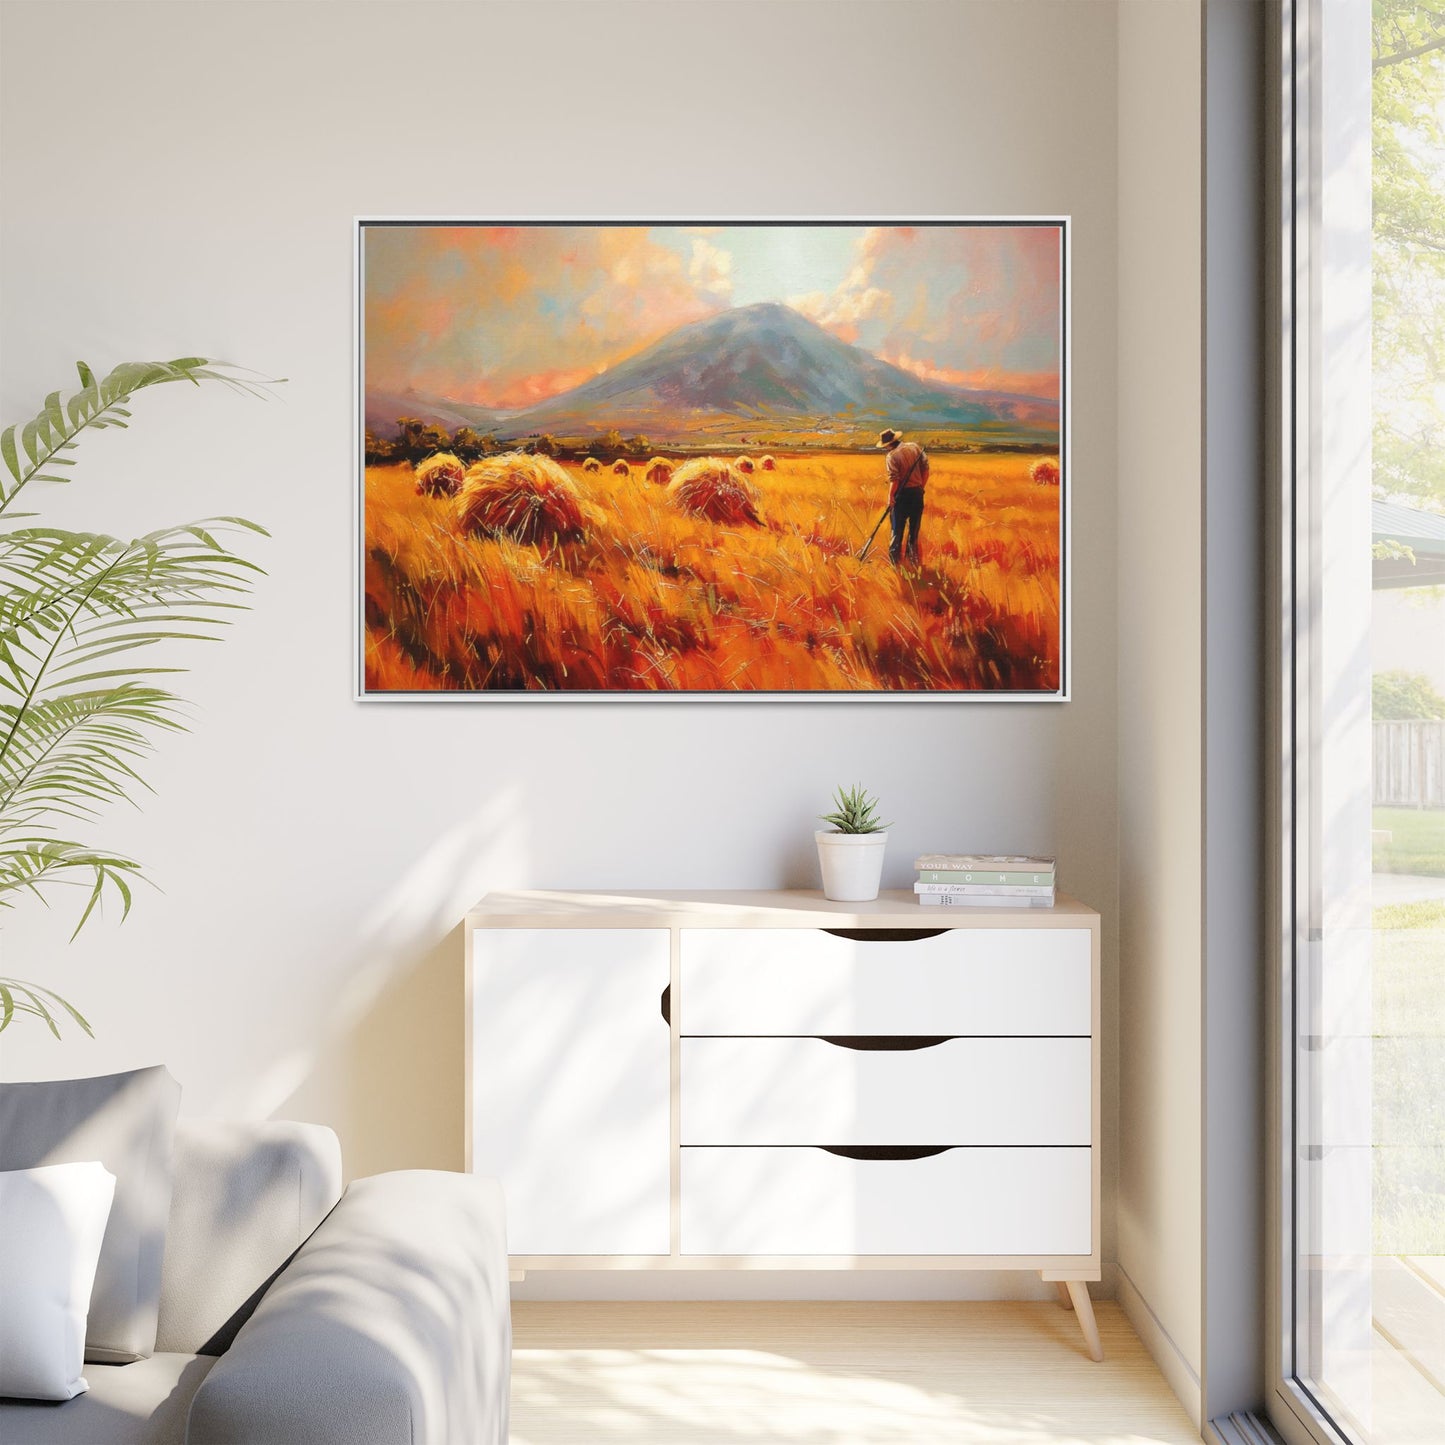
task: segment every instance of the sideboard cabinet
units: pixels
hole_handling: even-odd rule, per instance
[[[609,894],[533,892],[487,895],[467,917],[467,1167],[502,1179],[513,1269],[1036,1269],[1077,1313],[1092,1355],[1101,1358],[1086,1282],[1100,1279],[1099,915],[1067,897],[1051,909],[920,909],[910,893],[886,893],[873,903],[830,903],[814,892]]]

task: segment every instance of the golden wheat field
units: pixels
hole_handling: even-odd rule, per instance
[[[458,530],[456,498],[418,495],[410,464],[368,466],[365,481],[365,686],[369,693],[459,690],[785,692],[1057,691],[1060,677],[1060,488],[1031,481],[1032,456],[934,453],[918,565],[897,570],[888,562],[886,521],[865,561],[857,555],[887,501],[880,454],[778,454],[778,470],[751,474],[762,525],[726,525],[687,515],[642,474],[649,457],[633,458],[630,477],[563,464],[582,498],[587,520],[582,536],[540,547]]]

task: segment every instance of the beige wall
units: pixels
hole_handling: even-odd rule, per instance
[[[29,909],[4,923],[5,970],[46,980],[88,1009],[99,1038],[64,1043],[18,1027],[0,1045],[0,1078],[99,1072],[163,1059],[183,1084],[189,1113],[314,1118],[338,1128],[351,1173],[462,1162],[461,914],[476,895],[497,886],[764,886],[813,883],[812,819],[835,782],[864,779],[899,822],[889,870],[896,884],[924,846],[1057,851],[1063,885],[1105,913],[1106,1061],[1105,1254],[1113,1256],[1116,771],[1116,34],[1111,2],[933,4],[6,4],[1,11],[0,172],[4,177],[1,400],[6,418],[30,413],[74,362],[205,352],[290,378],[265,405],[217,393],[143,398],[132,432],[86,439],[76,486],[47,500],[58,518],[130,532],[193,516],[240,511],[271,527],[258,606],[183,684],[199,706],[194,734],[166,741],[150,771],[158,796],[106,823],[106,836],[142,857],[165,894],[144,896],[123,928],[108,921],[67,947],[67,918]],[[1065,213],[1073,215],[1073,701],[1065,705],[872,704],[364,705],[350,700],[352,218],[357,214],[854,215]],[[1186,702],[1173,681],[1189,598],[1132,666],[1160,661],[1159,708]],[[1165,232],[1140,198],[1128,214],[1142,263]],[[1146,551],[1185,592],[1190,562],[1150,534]],[[1171,457],[1186,448],[1164,408],[1146,417]],[[1155,522],[1172,538],[1178,517],[1130,510],[1131,537]]]
[[[1436,588],[1413,588],[1372,592],[1371,597],[1370,663],[1373,672],[1396,670],[1425,675],[1439,692],[1445,691],[1445,595]]]
[[[1157,4],[1126,0],[1118,14],[1119,265],[1118,486],[1119,795],[1119,1152],[1117,1238],[1121,1298],[1184,1402],[1198,1415],[1202,1344],[1202,1095],[1201,1012],[1202,842],[1201,91],[1200,8],[1196,0]]]

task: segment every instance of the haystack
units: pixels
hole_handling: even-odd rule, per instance
[[[672,463],[665,458],[655,457],[648,463],[645,475],[647,481],[659,485],[666,485],[671,481],[674,469]]]
[[[613,463],[611,470],[614,474],[624,476],[629,476],[631,470],[629,464],[624,460],[620,458]]]
[[[772,471],[776,469],[777,464],[773,455],[765,455],[758,461],[758,469],[765,471]]]
[[[415,480],[416,492],[420,495],[436,497],[456,495],[462,484],[467,470],[459,458],[451,453],[440,452],[428,457],[418,464],[415,470]]]
[[[744,456],[740,456],[735,459],[734,465],[738,471],[747,474],[754,472],[754,464],[751,458]]]
[[[457,498],[456,522],[460,531],[486,535],[505,535],[521,543],[534,545],[580,537],[584,531],[584,508],[574,484],[560,465],[543,455],[513,452],[480,461],[469,469]]]
[[[755,492],[734,467],[722,459],[707,457],[689,461],[677,467],[668,486],[668,498],[685,511],[717,522],[761,524]]]
[[[1033,482],[1042,485],[1059,485],[1060,479],[1060,469],[1058,463],[1050,459],[1041,459],[1033,464],[1030,474]]]
[[[598,459],[589,456],[582,462],[582,469],[586,472],[600,472],[601,468],[601,464]]]

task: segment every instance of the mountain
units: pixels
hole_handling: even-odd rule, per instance
[[[504,414],[476,405],[433,397],[410,389],[399,392],[368,388],[365,397],[365,427],[387,440],[396,435],[398,418],[409,417],[440,426],[450,432],[469,426],[483,433],[497,428]]]
[[[842,340],[784,304],[761,303],[728,310],[676,329],[644,351],[579,386],[506,419],[500,428],[511,437],[546,432],[573,437],[610,428],[680,441],[696,435],[738,429],[801,431],[859,430],[888,424],[909,428],[1047,431],[1058,428],[1058,406],[1051,400],[961,390],[926,381]]]

